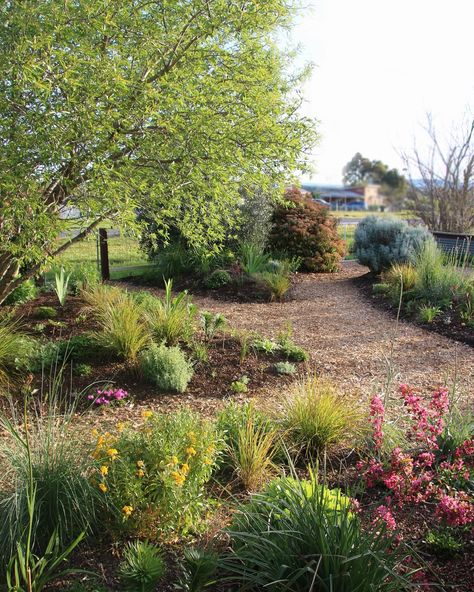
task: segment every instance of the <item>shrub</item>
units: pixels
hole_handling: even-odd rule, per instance
[[[289,362],[278,362],[274,364],[275,371],[277,374],[286,375],[291,375],[295,374],[296,370],[296,369],[295,365]]]
[[[284,272],[279,271],[275,272],[266,271],[254,276],[258,283],[260,283],[270,294],[271,301],[281,301],[291,287],[291,281],[288,275]]]
[[[397,263],[406,263],[412,261],[423,246],[425,242],[432,240],[431,235],[426,229],[419,227],[411,227],[402,219],[383,218],[375,216],[367,216],[357,226],[354,237],[354,250],[357,258],[361,264],[367,265],[372,272],[379,273]]]
[[[344,254],[344,242],[339,238],[337,230],[337,220],[331,217],[326,208],[320,206],[310,199],[304,198],[299,189],[292,189],[286,193],[286,198],[290,205],[280,205],[275,209],[272,220],[272,228],[269,238],[269,250],[274,251],[285,252],[291,257],[301,257],[301,270],[311,272],[333,272],[339,269],[340,262]]]
[[[165,295],[163,299],[153,298],[145,302],[145,316],[152,332],[154,339],[158,342],[164,341],[168,345],[175,345],[181,340],[187,341],[191,338],[195,330],[194,323],[197,312],[196,308],[191,302],[186,292],[182,292],[173,298],[172,293],[172,280],[165,281]]]
[[[27,368],[30,356],[34,347],[34,342],[25,335],[20,332],[17,322],[7,317],[0,318],[0,386],[6,386],[12,378],[16,376]]]
[[[398,286],[402,285],[404,292],[413,290],[417,281],[417,271],[411,263],[396,263],[382,273],[381,276],[382,281],[391,286]]]
[[[244,375],[242,377],[237,380],[233,381],[231,384],[231,388],[233,392],[238,393],[244,393],[248,391],[248,386],[249,380],[248,376]]]
[[[218,289],[227,285],[231,283],[232,279],[230,274],[225,270],[214,270],[211,274],[204,279],[204,286],[209,289]]]
[[[57,311],[54,307],[46,306],[42,306],[37,308],[35,312],[35,316],[40,319],[53,319],[57,317]]]
[[[35,489],[35,500],[32,539],[32,547],[35,553],[43,554],[51,540],[58,539],[59,547],[66,548],[72,540],[82,533],[91,534],[98,528],[103,505],[99,492],[89,479],[92,464],[91,459],[83,453],[83,447],[72,428],[72,420],[77,420],[74,407],[68,405],[64,412],[64,402],[53,392],[47,394],[47,399],[41,402],[41,412],[31,412],[27,418],[29,433],[33,485]],[[0,492],[0,563],[5,566],[28,527],[30,514],[28,505],[30,485],[29,454],[22,441],[16,434],[23,434],[24,417],[14,417],[13,421],[2,416],[0,420],[7,437],[3,443],[3,468],[9,479]]]
[[[213,551],[194,547],[184,548],[184,556],[180,564],[181,573],[177,589],[187,592],[200,592],[204,589],[216,583],[215,575],[217,570],[218,562],[218,555]]]
[[[91,375],[93,371],[92,367],[88,364],[83,364],[81,363],[74,366],[73,369],[75,375],[81,377],[86,377]]]
[[[192,365],[188,362],[184,354],[178,346],[168,347],[163,344],[159,345],[153,344],[139,356],[140,369],[145,378],[157,386],[160,390],[167,391],[174,391],[182,393],[186,390],[188,384],[192,377],[193,373]]]
[[[158,583],[164,576],[166,569],[165,562],[159,550],[153,545],[145,541],[135,541],[128,544],[125,548],[123,555],[123,560],[119,567],[119,576],[124,587],[124,590],[131,592],[154,592]]]
[[[93,455],[96,460],[97,488],[101,490],[107,501],[116,510],[108,515],[113,529],[137,532],[153,537],[171,538],[197,531],[209,505],[203,489],[211,477],[221,445],[214,425],[188,410],[164,414],[143,413],[146,418],[141,426],[126,427],[121,431],[111,434],[98,435]]]
[[[8,295],[5,300],[3,304],[9,305],[13,305],[22,304],[26,302],[35,298],[38,294],[38,289],[32,279],[30,279],[23,282]]]
[[[233,553],[222,560],[221,566],[228,580],[240,590],[260,590],[268,588],[278,590],[329,590],[336,592],[400,591],[405,587],[395,573],[397,568],[402,562],[401,547],[393,547],[393,538],[386,535],[383,529],[376,532],[361,528],[358,517],[350,509],[347,498],[338,491],[332,491],[318,484],[313,473],[309,482],[295,479],[280,479],[261,494],[255,494],[249,503],[242,506],[236,515],[229,532]]]
[[[321,452],[332,446],[354,438],[359,429],[361,417],[360,413],[354,406],[352,402],[347,402],[331,383],[313,375],[309,375],[293,385],[285,404],[285,425],[288,430],[288,437],[291,442],[309,454]]]
[[[293,343],[289,342],[284,344],[280,345],[280,352],[289,360],[296,362],[304,362],[309,360],[309,356],[308,352],[301,347]]]
[[[99,360],[105,357],[106,351],[97,341],[94,335],[85,333],[85,334],[76,335],[67,340],[59,340],[43,342],[37,342],[33,347],[28,363],[28,369],[32,372],[40,372],[54,367],[58,367],[69,361],[78,362],[90,362]]]

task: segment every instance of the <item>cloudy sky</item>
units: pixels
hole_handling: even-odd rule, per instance
[[[381,159],[391,166],[403,167],[398,153],[411,147],[416,136],[418,145],[422,144],[422,125],[427,112],[431,112],[439,126],[446,129],[465,115],[468,108],[474,106],[474,53],[473,48],[474,0],[343,0],[306,0],[307,6],[292,33],[292,39],[301,45],[301,59],[314,63],[313,75],[304,88],[305,112],[319,120],[322,139],[314,155],[314,164],[317,171],[310,180],[322,183],[341,183],[341,168],[357,151],[372,159]]]

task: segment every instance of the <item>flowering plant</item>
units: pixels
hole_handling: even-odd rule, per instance
[[[119,425],[116,433],[96,434],[95,448],[92,453],[97,463],[96,478],[99,487],[108,498],[110,505],[115,509],[111,522],[111,527],[140,533],[148,537],[160,536],[168,540],[198,527],[209,504],[205,496],[204,487],[210,478],[221,447],[214,426],[189,411],[161,414],[144,411],[142,425],[136,426]]]
[[[474,437],[468,439],[455,449],[454,458],[449,460],[440,453],[439,440],[443,433],[446,415],[449,410],[449,400],[447,390],[443,388],[437,389],[427,401],[404,383],[399,389],[409,419],[405,437],[411,445],[410,451],[404,451],[399,447],[393,447],[387,461],[382,460],[382,448],[384,440],[385,408],[379,395],[372,398],[370,405],[370,413],[373,432],[374,456],[366,461],[358,462],[358,469],[362,471],[366,486],[370,488],[381,485],[388,490],[387,505],[378,507],[377,515],[384,520],[389,528],[395,528],[396,524],[390,509],[394,505],[400,507],[408,503],[435,502],[435,517],[448,526],[456,527],[474,524],[474,500],[472,494],[472,481],[474,477]]]
[[[107,405],[111,403],[111,402],[123,400],[124,398],[128,397],[128,392],[120,388],[118,389],[113,389],[111,388],[103,390],[97,389],[96,394],[89,394],[87,398],[91,401],[96,405]]]

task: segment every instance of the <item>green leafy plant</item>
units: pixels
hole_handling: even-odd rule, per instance
[[[82,363],[74,366],[73,365],[73,370],[75,375],[81,377],[86,377],[91,375],[93,371],[92,366],[88,364],[84,364]]]
[[[224,316],[220,313],[214,314],[204,310],[201,314],[201,319],[203,327],[205,340],[208,341],[212,341],[217,332],[221,331],[225,328],[226,324],[226,320]]]
[[[246,275],[250,276],[264,272],[266,270],[270,257],[262,251],[260,247],[249,243],[243,243],[240,248],[240,260],[243,271]]]
[[[130,533],[139,532],[153,538],[159,536],[164,539],[176,540],[177,535],[185,536],[191,532],[198,532],[211,505],[204,490],[216,465],[221,445],[215,426],[189,410],[185,409],[172,413],[160,413],[144,412],[144,424],[127,427],[114,433],[98,434],[95,449],[91,452],[96,462],[95,476],[109,509],[109,525],[114,531]]]
[[[140,370],[145,378],[162,390],[169,391],[184,392],[193,374],[193,368],[182,351],[178,346],[168,347],[163,344],[157,345],[153,343],[149,348],[141,353],[139,361]]]
[[[432,323],[439,315],[442,312],[440,308],[436,306],[421,305],[419,309],[419,318],[422,323]]]
[[[313,375],[308,375],[291,387],[285,403],[284,423],[287,430],[287,436],[292,443],[308,454],[323,452],[331,446],[353,439],[361,430],[361,413],[354,405],[346,400],[329,381],[318,378]]]
[[[35,284],[34,280],[30,279],[23,282],[10,293],[5,299],[4,303],[8,305],[16,305],[23,304],[37,297],[38,293],[38,289]]]
[[[296,362],[303,362],[309,360],[309,355],[307,351],[303,348],[293,343],[286,343],[281,345],[280,346],[279,351],[289,360]]]
[[[209,357],[209,347],[207,343],[198,341],[192,341],[191,345],[193,357],[197,363],[204,363],[208,361]]]
[[[58,314],[56,309],[54,307],[46,306],[41,306],[36,309],[35,314],[36,318],[43,319],[52,319],[56,318]]]
[[[286,362],[278,362],[274,364],[275,371],[277,374],[288,375],[292,375],[296,373],[296,369],[295,365],[289,362],[285,361]]]
[[[181,573],[177,589],[187,592],[200,592],[216,583],[216,573],[218,565],[218,556],[216,552],[200,548],[191,547],[184,549],[184,555],[180,565]]]
[[[161,553],[155,546],[145,541],[136,541],[128,543],[124,550],[123,559],[119,567],[119,576],[126,591],[133,592],[153,592],[159,582],[164,576],[166,569],[166,565]]]
[[[334,592],[368,592],[375,590],[382,592],[398,592],[410,587],[410,583],[397,575],[397,570],[406,559],[403,547],[393,545],[393,538],[382,529],[362,529],[357,515],[353,513],[345,496],[317,483],[316,476],[312,472],[310,480],[288,479],[278,480],[276,486],[272,483],[264,492],[255,494],[249,503],[242,505],[236,515],[229,531],[232,553],[221,560],[222,579],[242,591],[272,588],[276,590],[326,590]]]
[[[244,375],[239,378],[239,379],[232,382],[231,384],[231,388],[234,393],[244,393],[248,391],[248,386],[249,380],[248,376]]]
[[[68,287],[70,275],[66,275],[66,270],[62,266],[60,272],[55,274],[55,283],[54,290],[58,298],[60,305],[64,306],[66,299],[68,291]]]
[[[231,275],[225,270],[214,270],[211,274],[204,279],[203,283],[206,288],[211,289],[218,289],[223,287],[231,283],[232,279]]]
[[[461,538],[457,536],[454,529],[442,528],[444,529],[430,530],[426,535],[425,540],[428,547],[432,552],[439,556],[447,558],[454,556],[458,552],[462,551],[464,544]]]
[[[168,345],[175,345],[180,341],[188,341],[192,336],[195,329],[194,325],[197,312],[196,308],[191,302],[186,292],[182,292],[175,297],[172,296],[172,280],[165,281],[165,294],[163,299],[154,298],[145,302],[145,315],[154,339],[158,342],[164,341]]]
[[[270,339],[257,337],[252,340],[252,348],[256,351],[268,355],[272,355],[280,350],[280,345],[274,341]]]
[[[266,271],[254,276],[260,284],[261,283],[270,293],[271,301],[281,301],[284,297],[291,287],[291,280],[285,271],[276,271],[274,272]]]
[[[0,386],[4,387],[8,386],[9,382],[27,368],[31,354],[34,348],[34,342],[20,331],[18,322],[6,316],[0,318]]]

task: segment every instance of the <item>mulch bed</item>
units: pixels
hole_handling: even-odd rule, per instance
[[[403,308],[400,312],[400,318],[410,321],[426,330],[437,333],[449,338],[474,347],[474,330],[470,328],[460,320],[458,316],[451,310],[445,311],[438,316],[432,323],[422,323],[418,321],[416,316],[408,314]],[[383,294],[378,293],[374,293],[372,287],[379,281],[378,277],[369,272],[367,274],[353,278],[354,284],[369,301],[374,305],[388,312],[395,318],[398,313],[398,307],[394,306]]]

